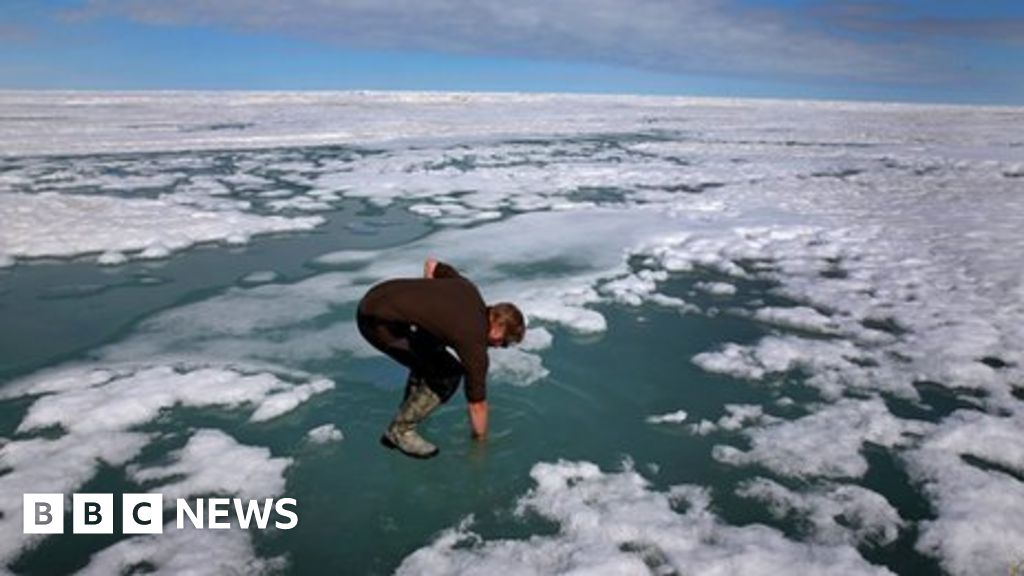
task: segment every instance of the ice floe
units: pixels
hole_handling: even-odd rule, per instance
[[[433,543],[409,555],[398,569],[397,574],[542,574],[547,573],[612,574],[767,574],[790,573],[838,574],[888,574],[888,570],[867,563],[850,544],[841,543],[796,543],[775,530],[759,524],[736,528],[721,521],[710,508],[710,499],[706,488],[690,485],[677,486],[666,492],[654,491],[643,477],[631,469],[609,473],[588,462],[537,463],[530,472],[536,486],[517,503],[517,515],[535,514],[558,524],[557,534],[535,535],[527,539],[486,539],[472,531],[472,518],[441,533]]]
[[[344,436],[342,431],[332,424],[326,424],[316,427],[308,431],[307,436],[312,443],[319,444],[324,444],[332,442],[337,442],[343,440]]]
[[[279,216],[261,216],[235,211],[204,211],[152,199],[61,194],[46,192],[38,194],[0,193],[0,220],[5,223],[0,229],[0,253],[9,258],[67,257],[100,252],[99,263],[109,265],[122,263],[127,258],[156,259],[199,243],[221,241],[232,243],[243,242],[251,235],[277,232],[309,230],[324,222],[321,216],[294,218]]]
[[[683,422],[687,419],[688,415],[685,410],[676,410],[678,411],[657,415],[648,416],[645,421],[652,424],[663,424],[667,423],[672,424],[678,424]]]
[[[41,537],[21,533],[21,494],[29,492],[71,493],[95,476],[101,466],[126,467],[135,482],[153,482],[163,478],[177,478],[158,490],[178,496],[228,493],[254,497],[280,494],[284,487],[283,473],[292,460],[272,457],[267,448],[243,446],[221,430],[197,430],[167,466],[141,467],[131,464],[158,435],[143,428],[165,411],[179,406],[253,410],[251,420],[260,421],[284,414],[315,394],[333,388],[333,382],[321,379],[295,384],[268,373],[246,373],[220,367],[109,365],[103,370],[92,364],[53,369],[11,383],[2,390],[3,398],[31,398],[27,412],[17,427],[17,435],[0,445],[0,459],[6,471],[0,478],[0,561],[7,563]]]
[[[409,244],[365,253],[342,247],[309,263],[317,274],[286,285],[267,275],[143,319],[127,336],[92,354],[95,366],[34,376],[4,388],[5,397],[32,398],[16,435],[2,446],[5,496],[32,484],[67,492],[91,478],[99,462],[126,467],[151,439],[144,425],[173,406],[216,406],[245,412],[253,426],[294,409],[331,385],[300,367],[324,358],[373,354],[336,310],[352,308],[371,283],[395,276],[417,276],[427,255],[449,260],[479,283],[486,299],[520,302],[531,323],[525,347],[494,354],[494,380],[535,384],[551,375],[543,360],[568,336],[594,336],[609,330],[608,307],[670,307],[689,314],[728,314],[755,321],[761,333],[749,339],[720,343],[689,358],[698,369],[786,396],[771,405],[727,404],[717,422],[705,419],[686,428],[717,443],[710,454],[718,463],[769,476],[746,482],[737,493],[779,515],[798,515],[816,530],[804,543],[762,526],[731,527],[714,515],[712,491],[694,486],[658,493],[633,471],[606,473],[586,464],[542,464],[532,471],[538,485],[521,506],[561,525],[560,534],[523,540],[486,540],[462,525],[408,558],[400,570],[412,573],[476,571],[699,572],[884,572],[863,560],[856,546],[884,545],[913,521],[917,548],[955,575],[1005,571],[1020,555],[1024,496],[1019,445],[1024,326],[1019,147],[1005,144],[1022,127],[1020,110],[830,103],[792,103],[532,95],[372,94],[48,94],[38,97],[0,93],[0,105],[16,110],[69,109],[69,120],[44,139],[35,122],[0,125],[0,267],[33,258],[98,254],[101,265],[168,256],[202,242],[242,243],[261,233],[310,230],[344,201],[400,206],[432,225],[432,233]],[[901,519],[883,495],[858,484],[869,471],[866,449],[886,450],[930,504],[935,518]],[[164,467],[198,479],[203,446],[215,446],[279,470],[284,460],[205,430]],[[95,555],[96,571],[126,566],[116,559],[142,553],[160,570],[179,566],[144,538],[127,540]],[[3,501],[1,559],[9,560],[30,542],[11,527],[15,503]],[[244,538],[224,544],[258,572]],[[957,399],[957,412],[933,405],[926,388]],[[200,398],[192,382],[198,373],[222,391]],[[82,417],[110,403],[121,408],[109,422]],[[86,124],[101,127],[88,142],[73,135]],[[126,102],[134,106],[123,119],[110,112]],[[123,363],[142,358],[151,366],[127,369]]]

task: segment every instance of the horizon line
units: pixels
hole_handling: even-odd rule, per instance
[[[286,89],[282,88],[42,88],[0,87],[0,94],[15,93],[129,93],[172,94],[204,93],[295,94],[339,94],[362,95],[410,94],[433,95],[480,95],[514,97],[519,96],[541,96],[597,98],[631,98],[749,102],[760,102],[806,104],[872,104],[876,105],[957,108],[989,108],[1024,109],[1024,104],[1014,104],[987,102],[959,102],[904,99],[884,100],[867,97],[863,98],[850,97],[844,98],[823,96],[817,97],[702,95],[676,94],[660,92],[569,91],[521,90],[452,90],[401,88],[378,89],[370,88],[319,89],[303,88]]]

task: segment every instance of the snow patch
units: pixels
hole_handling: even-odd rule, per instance
[[[711,512],[709,491],[696,486],[676,486],[667,493],[652,490],[644,478],[631,469],[607,474],[589,462],[537,463],[530,472],[536,486],[517,503],[517,515],[534,513],[559,524],[560,530],[555,535],[536,535],[524,540],[487,540],[471,531],[472,517],[443,532],[433,543],[409,555],[397,570],[397,575],[463,574],[467,575],[576,573],[581,574],[668,574],[673,573],[766,575],[784,573],[827,574],[889,574],[887,570],[866,563],[851,545],[841,544],[804,543],[792,541],[777,531],[761,525],[735,527],[724,524]],[[676,511],[685,505],[685,512]]]
[[[17,428],[18,436],[0,445],[0,460],[7,470],[0,479],[0,563],[8,563],[22,551],[38,543],[43,536],[21,534],[21,494],[29,492],[56,492],[70,494],[92,478],[103,464],[118,466],[130,464],[150,442],[152,434],[135,430],[176,406],[238,408],[254,406],[253,420],[268,419],[293,409],[312,395],[333,388],[333,382],[321,378],[305,384],[291,384],[270,373],[245,374],[226,368],[184,368],[168,366],[143,366],[123,364],[100,369],[88,365],[51,369],[11,383],[3,388],[0,398],[35,398]],[[172,494],[236,493],[255,496],[280,494],[284,487],[283,471],[292,462],[288,458],[272,458],[267,448],[242,446],[218,430],[200,430],[174,457],[176,461],[163,467],[141,469],[129,466],[132,475],[140,482],[172,476],[181,478],[159,491]],[[61,431],[54,437],[33,434],[49,430]]]
[[[44,192],[39,194],[0,193],[0,220],[5,223],[0,229],[0,254],[7,258],[69,257],[100,252],[103,265],[118,263],[117,253],[133,258],[152,259],[161,258],[199,243],[226,240],[237,237],[276,232],[311,230],[324,222],[322,217],[287,218],[279,216],[260,216],[234,211],[202,211],[158,200],[92,195],[75,195]]]
[[[816,411],[799,419],[776,421],[761,427],[744,429],[743,433],[750,441],[751,448],[745,451],[726,445],[715,445],[712,455],[718,461],[735,466],[758,465],[788,477],[860,478],[867,471],[868,465],[861,451],[865,442],[891,448],[908,443],[912,436],[926,432],[929,426],[923,422],[898,419],[891,414],[882,400],[874,398],[865,400],[846,399],[818,407]]]
[[[688,415],[686,411],[682,410],[679,410],[674,412],[658,415],[649,416],[644,420],[648,423],[655,424],[665,424],[663,423],[678,424],[684,422]]]
[[[317,444],[323,444],[342,441],[344,438],[342,431],[332,424],[324,424],[308,431],[307,436],[310,442]]]

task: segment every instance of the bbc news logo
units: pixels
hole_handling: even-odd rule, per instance
[[[255,528],[266,529],[274,518],[273,526],[284,531],[297,526],[296,500],[292,498],[253,500],[221,498],[196,498],[193,503],[180,497],[176,501],[176,529],[185,529],[186,523],[197,529],[230,529],[232,525],[229,520],[233,513],[239,527],[244,529]],[[124,493],[122,497],[121,534],[162,534],[164,529],[164,497],[158,493]],[[72,499],[72,534],[114,534],[114,494],[74,493]],[[64,534],[64,511],[65,497],[59,493],[29,493],[23,495],[23,533],[28,534]]]

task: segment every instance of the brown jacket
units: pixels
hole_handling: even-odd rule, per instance
[[[361,302],[360,312],[382,321],[408,323],[416,326],[418,330],[427,332],[445,346],[451,347],[457,354],[466,372],[465,396],[469,402],[478,402],[486,399],[486,378],[489,362],[487,348],[489,323],[488,310],[476,286],[446,263],[437,263],[433,279],[398,279],[386,281],[371,288]]]

